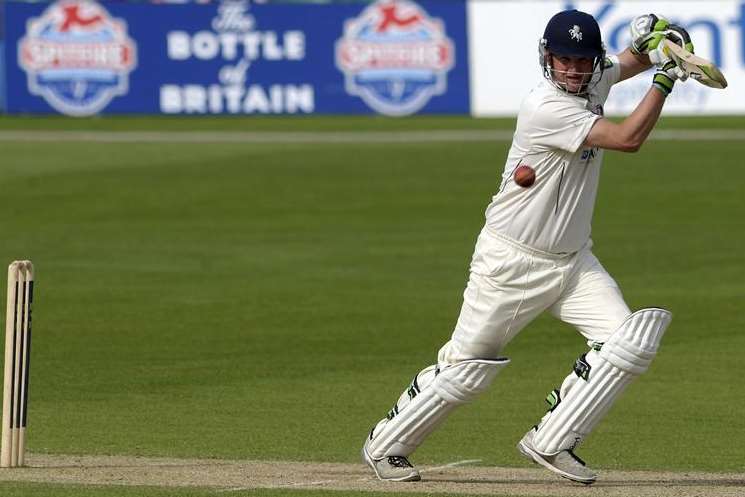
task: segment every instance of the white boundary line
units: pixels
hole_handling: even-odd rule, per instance
[[[103,131],[0,131],[0,141],[23,142],[85,142],[108,143],[228,143],[251,144],[333,144],[356,143],[415,143],[499,141],[511,139],[514,132],[503,130],[435,130],[429,131],[413,130],[411,131],[330,131],[326,132],[300,131],[277,132],[269,131],[244,132],[226,131],[221,132],[207,131],[127,131],[123,132]]]
[[[426,143],[449,142],[503,142],[512,140],[513,130],[497,129],[495,130],[446,130],[378,131],[349,131],[309,132],[295,131],[281,132],[265,131],[245,132],[225,131],[221,132],[207,131],[52,131],[27,130],[0,131],[0,142],[75,142],[98,143],[190,143],[194,144],[217,143],[258,144],[329,144],[362,143]],[[745,141],[745,129],[689,129],[683,130],[663,129],[652,132],[650,139],[657,141]]]

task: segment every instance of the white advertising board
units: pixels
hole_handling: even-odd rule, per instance
[[[524,96],[542,77],[538,56],[538,42],[550,17],[560,10],[575,8],[592,14],[598,21],[608,53],[613,54],[623,51],[630,42],[628,23],[635,16],[652,12],[662,15],[687,29],[692,36],[697,54],[715,62],[722,70],[729,82],[728,88],[723,90],[711,89],[692,81],[677,84],[664,109],[665,114],[689,115],[708,114],[745,114],[745,1],[581,1],[573,2],[551,1],[515,1],[469,0],[468,9],[472,114],[476,116],[504,116],[515,115]],[[623,115],[630,113],[650,86],[652,71],[615,85],[604,109],[608,115]]]

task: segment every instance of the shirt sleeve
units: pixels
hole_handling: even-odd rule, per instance
[[[604,65],[603,75],[597,86],[597,90],[601,100],[604,102],[607,98],[611,88],[614,84],[618,83],[620,78],[620,61],[616,55],[611,55],[606,57],[603,63]]]
[[[543,151],[551,149],[560,149],[574,154],[585,140],[595,122],[602,117],[586,109],[582,104],[580,99],[558,98],[544,101],[535,107],[525,123],[527,133],[530,138],[531,149],[535,151]]]

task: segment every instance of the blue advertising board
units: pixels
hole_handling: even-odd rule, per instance
[[[6,94],[5,85],[5,50],[4,46],[5,40],[4,29],[5,23],[4,19],[5,3],[0,1],[0,112],[5,112],[5,98]]]
[[[185,115],[236,114],[363,114],[470,113],[465,0],[380,0],[370,3],[321,4],[253,3],[249,0],[230,0],[209,4],[100,3],[89,0],[60,0],[52,4],[7,3],[5,17],[8,113],[58,113],[77,115],[136,113]]]

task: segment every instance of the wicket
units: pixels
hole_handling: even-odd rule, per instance
[[[32,261],[15,261],[8,267],[8,281],[4,375],[4,387],[2,417],[2,445],[0,451],[0,467],[5,468],[23,466],[25,451],[25,433],[27,421],[27,411],[31,330],[31,310],[33,299],[33,289],[34,271]]]

